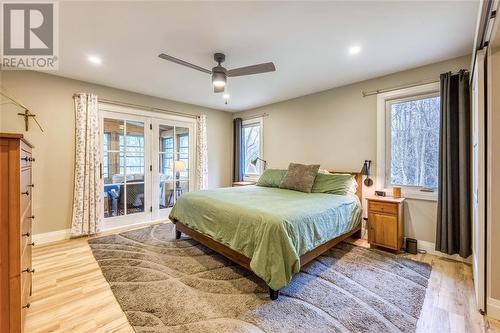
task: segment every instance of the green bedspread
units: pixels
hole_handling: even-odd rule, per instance
[[[361,222],[361,206],[358,198],[352,194],[346,196],[318,193],[305,193],[289,190],[256,186],[245,186],[243,187],[224,188],[187,193],[177,200],[169,216],[173,222],[179,221],[191,228],[206,235],[251,259],[250,266],[253,272],[262,279],[274,290],[278,290],[287,285],[294,274],[300,271],[300,256],[325,242],[354,229]]]

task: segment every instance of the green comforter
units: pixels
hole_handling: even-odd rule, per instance
[[[274,290],[278,290],[287,285],[294,274],[300,271],[300,256],[325,242],[354,229],[361,222],[361,206],[358,198],[352,194],[346,196],[318,193],[305,193],[289,190],[256,186],[246,186],[243,187],[224,188],[187,193],[178,199],[169,216],[173,222],[179,221],[191,228],[206,235],[251,259],[250,266],[253,272],[262,279]]]

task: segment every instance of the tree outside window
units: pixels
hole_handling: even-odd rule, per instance
[[[430,96],[390,103],[390,159],[389,163],[390,167],[389,179],[390,185],[425,187],[434,189],[438,187],[439,138],[440,116],[440,96]]]
[[[261,144],[260,139],[261,135],[260,130],[260,123],[252,123],[254,124],[244,125],[243,130],[244,161],[244,169],[245,175],[255,176],[260,174],[260,162],[259,160],[255,166],[251,162],[260,156],[260,148]]]

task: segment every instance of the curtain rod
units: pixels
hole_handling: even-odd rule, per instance
[[[136,108],[141,109],[146,111],[150,111],[166,113],[174,115],[179,115],[185,117],[193,118],[197,118],[201,115],[195,114],[197,115],[175,111],[173,111],[166,109],[154,107],[146,106],[130,103],[112,100],[102,98],[98,98],[98,101],[101,102],[115,105]]]
[[[381,93],[389,92],[401,89],[410,88],[426,84],[428,84],[440,82],[439,80],[431,79],[433,80],[429,79],[430,80],[421,81],[414,83],[400,86],[389,88],[375,90],[366,92],[367,91],[362,91],[362,97],[366,97],[374,95]],[[459,72],[452,72],[452,76],[460,73],[462,71],[457,71]],[[468,70],[464,70],[464,72],[469,72]]]

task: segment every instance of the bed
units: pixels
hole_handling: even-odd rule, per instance
[[[278,298],[279,290],[288,284],[300,268],[343,240],[351,236],[360,237],[362,212],[361,203],[361,174],[352,173],[358,186],[355,194],[340,195],[323,193],[305,193],[289,190],[257,186],[250,186],[214,189],[188,193],[179,198],[172,210],[169,217],[176,226],[176,238],[180,239],[182,232],[186,235],[244,267],[252,271],[268,285],[270,298],[274,300]]]

